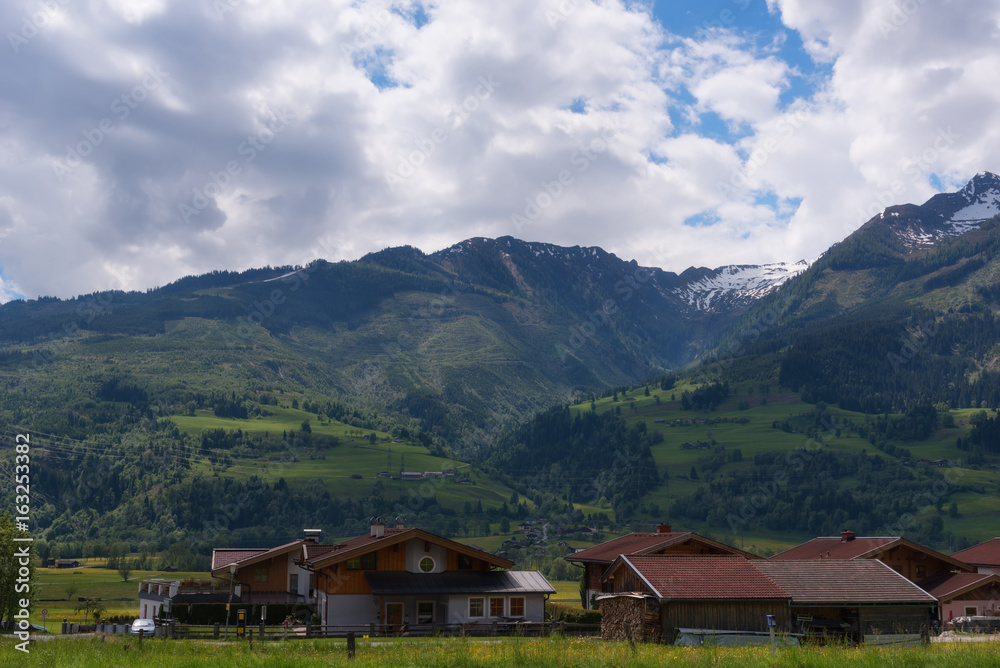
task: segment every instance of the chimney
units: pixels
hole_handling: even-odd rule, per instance
[[[667,534],[671,533],[672,528],[670,524],[665,523],[661,523],[656,525],[656,533],[661,534]]]
[[[841,532],[841,536],[842,542],[847,542],[851,541],[855,539],[855,531],[850,531],[845,530]]]
[[[373,538],[382,538],[385,534],[385,520],[381,517],[371,517],[371,532],[370,536]]]
[[[405,517],[401,516],[397,516],[395,519],[395,529],[404,529]]]
[[[322,532],[322,529],[303,529],[304,540],[319,544]]]

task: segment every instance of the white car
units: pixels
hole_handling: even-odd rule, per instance
[[[135,619],[130,628],[130,635],[140,635],[140,631],[144,637],[153,637],[155,634],[155,623],[153,619]]]

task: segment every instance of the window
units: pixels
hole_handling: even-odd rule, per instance
[[[298,574],[290,574],[289,579],[289,592],[294,593],[298,593]]]
[[[965,610],[965,615],[968,616],[977,616],[977,608],[975,607],[966,607]]]
[[[469,598],[469,617],[484,617],[484,598]]]
[[[268,582],[268,569],[265,565],[265,567],[256,567],[254,570],[254,582],[264,583]]]
[[[420,560],[419,564],[419,568],[422,572],[427,573],[434,571],[436,565],[433,558],[425,556]]]
[[[458,555],[457,560],[457,568],[463,570],[467,570],[472,568],[472,560],[469,556],[463,555]]]
[[[434,608],[434,601],[422,601],[417,603],[417,624],[429,624],[433,622]]]
[[[920,579],[926,577],[926,567],[922,565],[917,565],[915,568],[915,578]]]
[[[310,573],[309,578],[309,595],[311,598],[314,594],[315,586],[315,575]]]
[[[524,617],[524,613],[525,601],[524,597],[510,597],[510,617]]]
[[[490,597],[490,617],[504,617],[504,601],[503,597],[497,598]]]
[[[347,570],[376,570],[377,566],[377,552],[373,552],[347,560]]]

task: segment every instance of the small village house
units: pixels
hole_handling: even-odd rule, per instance
[[[461,624],[506,621],[540,622],[544,620],[544,601],[555,589],[538,571],[510,571],[511,561],[416,528],[386,528],[382,520],[375,519],[368,534],[338,544],[316,547],[301,563],[314,574],[317,586],[317,608],[324,626],[333,626],[375,623],[391,630],[406,624]]]
[[[1000,575],[1000,538],[994,538],[983,543],[955,553],[950,556],[976,568],[977,572],[982,573]]]
[[[586,609],[594,609],[593,600],[603,592],[601,581],[611,564],[620,556],[659,554],[690,555],[739,555],[749,559],[756,559],[760,557],[691,532],[673,532],[671,525],[663,523],[657,525],[655,532],[635,532],[568,555],[564,557],[567,561],[583,568],[586,585]]]

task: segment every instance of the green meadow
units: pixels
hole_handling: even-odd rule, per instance
[[[348,658],[345,639],[254,642],[252,647],[245,641],[227,643],[177,640],[146,639],[140,644],[137,638],[111,636],[104,638],[58,638],[32,644],[28,655],[16,650],[11,640],[0,642],[0,665],[49,666],[64,668],[118,668],[154,666],[169,668],[224,665],[245,667],[302,668],[337,665],[364,666],[561,666],[585,667],[626,666],[672,666],[754,668],[789,667],[842,668],[846,665],[862,667],[935,668],[997,666],[1000,647],[997,642],[936,644],[917,648],[863,647],[810,647],[782,649],[773,655],[768,647],[742,648],[688,648],[650,644],[604,642],[595,638],[428,638],[424,639],[362,638],[357,641],[355,658]]]
[[[73,569],[37,568],[36,582],[32,584],[32,623],[42,626],[44,621],[50,631],[59,630],[63,617],[71,622],[93,623],[79,607],[79,597],[100,598],[105,610],[105,617],[117,616],[136,618],[139,612],[138,595],[139,582],[146,579],[161,578],[167,581],[210,578],[210,574],[180,572],[168,573],[157,571],[132,571],[126,583],[117,571],[103,567],[85,567]],[[48,610],[47,620],[42,619],[41,610]],[[79,560],[85,562],[94,560]]]
[[[303,421],[309,420],[312,435],[337,437],[339,444],[332,447],[305,447],[290,460],[270,460],[265,453],[260,457],[234,457],[224,466],[204,462],[199,467],[226,477],[243,478],[263,472],[270,479],[283,478],[290,485],[305,485],[317,479],[332,483],[335,494],[354,497],[371,495],[376,485],[380,487],[383,497],[393,502],[406,504],[417,499],[435,498],[440,506],[461,512],[465,503],[482,503],[484,509],[498,508],[513,495],[514,490],[491,479],[483,473],[458,460],[435,456],[424,446],[410,442],[394,442],[388,433],[357,428],[329,419],[318,420],[315,414],[288,407],[266,406],[271,415],[250,419],[217,418],[208,410],[197,410],[194,416],[175,415],[170,418],[180,429],[193,436],[199,436],[206,430],[223,429],[227,431],[239,430],[254,435],[279,436],[284,432],[300,432]],[[456,477],[408,481],[399,480],[399,471],[440,472],[448,468],[456,469]],[[392,479],[377,477],[383,471],[391,473]],[[374,443],[368,436],[375,433]]]
[[[618,395],[618,402],[609,396],[593,402],[597,412],[615,411],[630,424],[645,422],[648,431],[661,433],[664,440],[651,449],[659,474],[670,476],[655,490],[642,499],[650,520],[669,520],[669,509],[675,499],[694,493],[706,481],[690,479],[690,471],[699,458],[711,455],[715,446],[723,446],[727,452],[739,449],[743,459],[723,464],[714,474],[717,478],[734,471],[752,469],[754,454],[769,452],[787,453],[803,447],[816,447],[803,431],[792,433],[771,426],[787,420],[793,426],[811,424],[815,406],[801,401],[799,395],[791,393],[761,393],[758,384],[731,384],[732,394],[713,411],[681,410],[681,394],[697,387],[681,383],[667,392],[650,385],[648,397],[642,387]],[[967,490],[954,492],[949,500],[957,503],[958,517],[945,517],[946,527],[957,535],[963,535],[975,540],[986,540],[998,534],[996,518],[1000,516],[1000,474],[995,467],[972,469],[959,466],[949,467],[949,481]],[[910,452],[911,465],[921,459],[963,462],[970,454],[956,447],[956,438],[968,434],[971,409],[949,411],[956,425],[951,428],[939,428],[924,441],[893,442]],[[844,427],[838,436],[833,430],[822,433],[820,440],[824,449],[848,453],[865,451],[892,460],[906,459],[877,451],[868,440]],[[745,543],[780,551],[815,536],[755,530],[737,538]],[[851,421],[856,425],[864,423],[866,415],[829,406],[825,412],[835,425]],[[685,442],[714,444],[708,449],[682,449]],[[709,527],[686,522],[682,529],[709,532]],[[571,412],[591,411],[590,401],[571,406]],[[671,425],[677,420],[703,421],[703,424]],[[845,477],[840,484],[848,488],[854,481]]]

